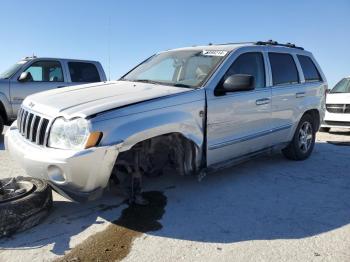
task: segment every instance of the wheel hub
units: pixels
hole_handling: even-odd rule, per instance
[[[305,153],[310,149],[312,142],[313,136],[313,132],[311,124],[308,122],[304,122],[299,131],[299,147],[303,153]]]
[[[34,184],[31,183],[27,181],[20,181],[22,180],[17,181],[16,178],[8,178],[0,180],[0,203],[9,201],[17,199],[23,197],[33,191],[35,188]]]

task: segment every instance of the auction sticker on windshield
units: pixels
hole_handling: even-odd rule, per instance
[[[221,50],[203,50],[202,55],[211,56],[225,56],[227,53],[227,51]]]

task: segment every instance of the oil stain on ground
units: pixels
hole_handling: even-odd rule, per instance
[[[115,221],[103,231],[91,236],[71,250],[68,254],[55,261],[119,261],[126,257],[130,251],[134,239],[147,232],[160,230],[163,226],[157,221],[161,219],[165,211],[167,200],[162,192],[153,191],[143,193],[143,197],[149,201],[149,205],[143,206],[132,205],[123,210],[119,219]]]

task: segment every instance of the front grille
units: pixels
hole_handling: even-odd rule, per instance
[[[350,113],[350,104],[327,104],[326,107],[327,111],[331,113]]]
[[[22,108],[19,111],[18,115],[17,122],[18,129],[22,136],[26,138],[26,139],[39,145],[44,145],[48,127],[49,127],[49,120],[40,116],[30,112]]]
[[[327,125],[336,126],[350,126],[350,122],[340,121],[325,121],[326,126]]]

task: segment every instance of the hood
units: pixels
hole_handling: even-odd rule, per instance
[[[85,117],[91,115],[104,111],[152,99],[189,91],[192,89],[153,84],[123,81],[116,81],[114,82],[106,82],[84,85],[72,86],[38,93],[30,96],[23,102],[24,106],[28,107],[37,112],[53,117],[60,115],[66,115],[70,117],[77,116],[81,116]]]
[[[328,93],[326,97],[326,104],[350,104],[350,93]]]

